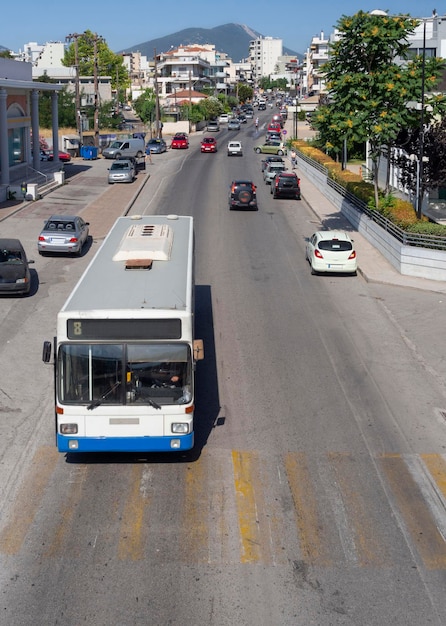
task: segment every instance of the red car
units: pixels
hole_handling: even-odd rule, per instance
[[[54,159],[54,155],[52,150],[46,151],[41,150],[40,156],[40,160],[53,161]],[[67,162],[71,161],[71,155],[68,153],[59,150],[58,155],[59,160],[63,162]]]
[[[275,121],[271,121],[268,126],[267,129],[267,131],[275,131],[279,133],[281,133],[281,128],[282,128],[280,123]]]
[[[188,136],[184,133],[176,133],[172,139],[171,144],[171,149],[187,149],[189,146]]]
[[[201,143],[201,152],[217,152],[217,143],[215,138],[213,137],[204,137]]]

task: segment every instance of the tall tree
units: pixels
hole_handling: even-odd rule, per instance
[[[330,58],[324,67],[331,103],[321,107],[313,122],[328,144],[339,148],[343,141],[368,142],[375,190],[375,203],[378,207],[378,172],[380,158],[383,148],[393,146],[401,130],[413,122],[413,113],[406,108],[407,101],[419,101],[421,97],[422,59],[418,57],[408,61],[407,54],[409,47],[408,38],[414,31],[418,21],[406,15],[390,16],[360,11],[351,17],[343,15],[337,23],[337,39],[331,46]],[[426,90],[433,88],[439,79],[443,64],[442,60],[432,57],[425,61]]]
[[[123,57],[111,51],[104,39],[87,29],[83,34],[75,35],[70,35],[74,41],[67,47],[63,61],[64,66],[72,66],[76,65],[76,45],[77,47],[77,57],[79,68],[79,76],[92,76],[94,73],[94,42],[96,38],[97,60],[97,67],[98,75],[103,76],[110,76],[112,88],[121,90],[130,86],[130,82],[127,70],[123,62]]]

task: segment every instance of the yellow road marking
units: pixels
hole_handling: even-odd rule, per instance
[[[420,454],[421,457],[429,471],[436,483],[443,496],[446,497],[446,462],[442,456],[438,454]]]
[[[433,519],[421,491],[411,475],[403,459],[398,455],[389,454],[381,457],[380,461],[393,492],[400,511],[404,518],[405,524],[420,555],[427,569],[434,570],[446,568],[446,544]]]
[[[233,451],[232,456],[239,526],[241,541],[241,563],[247,563],[258,562],[267,558],[265,542],[262,543],[262,530],[259,518],[259,509],[263,511],[258,456],[255,452],[247,452]],[[257,507],[256,497],[260,503]]]
[[[144,543],[148,525],[145,521],[145,517],[146,507],[150,504],[150,499],[147,495],[141,488],[144,468],[144,464],[141,463],[133,466],[131,470],[131,484],[130,493],[123,512],[118,547],[118,559],[136,561],[144,558]]]
[[[285,458],[286,473],[294,504],[296,514],[298,534],[302,552],[302,559],[317,565],[331,565],[327,538],[324,532],[322,520],[319,514],[314,490],[312,486],[305,453],[288,453]]]
[[[15,503],[11,519],[0,534],[0,551],[10,555],[17,554],[21,548],[38,509],[45,489],[60,456],[55,447],[45,446],[37,450],[32,461],[29,472],[20,487]]]
[[[182,548],[185,558],[192,558],[194,562],[209,562],[209,530],[208,511],[210,494],[208,487],[208,479],[210,468],[208,465],[206,456],[203,452],[199,459],[195,462],[187,466],[185,481],[184,518],[183,522],[184,534],[182,541]]]

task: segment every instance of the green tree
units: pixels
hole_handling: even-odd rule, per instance
[[[220,102],[217,98],[213,97],[208,97],[210,98],[203,99],[200,105],[201,110],[202,110],[204,115],[204,119],[208,120],[216,118],[219,114],[223,112],[223,108]]]
[[[67,48],[62,62],[64,66],[76,66],[76,44],[77,46],[77,57],[80,76],[94,76],[94,70],[95,57],[94,50],[96,40],[96,51],[97,71],[99,76],[110,76],[112,89],[116,89],[118,87],[120,91],[129,87],[130,81],[127,70],[123,62],[123,57],[111,51],[104,39],[91,31],[87,30],[82,34],[77,36],[77,39],[70,44]]]
[[[421,57],[407,61],[408,37],[415,29],[418,21],[408,16],[387,16],[360,11],[351,17],[342,16],[337,25],[339,37],[331,46],[329,61],[323,66],[330,95],[330,104],[321,107],[313,121],[327,149],[333,149],[339,152],[344,140],[352,142],[368,142],[375,188],[375,202],[378,207],[378,173],[380,157],[384,146],[388,150],[394,145],[401,129],[413,124],[414,116],[406,107],[406,103],[412,100],[419,101],[421,97]],[[443,65],[442,59],[430,58],[426,62],[426,90],[432,89],[438,81]],[[441,108],[440,99],[434,110]]]
[[[5,49],[0,51],[0,58],[4,58],[11,59],[13,58],[11,53],[9,50]]]
[[[253,95],[253,88],[243,83],[238,83],[237,88],[237,90],[239,101],[243,103],[247,101],[252,99]]]
[[[59,127],[63,128],[76,127],[75,100],[74,93],[68,90],[66,86],[58,92],[58,115]],[[52,128],[52,93],[48,91],[41,91],[39,98],[39,126],[42,128]],[[42,75],[36,80],[38,82],[57,84],[55,80],[50,78],[46,75]]]
[[[133,105],[134,109],[138,116],[144,124],[148,124],[156,118],[156,96],[155,91],[151,88],[146,88],[142,93],[134,102]]]

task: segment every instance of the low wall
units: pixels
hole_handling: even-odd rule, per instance
[[[401,274],[411,276],[433,280],[446,281],[446,251],[412,246],[403,245],[389,233],[350,203],[332,187],[327,184],[327,175],[312,166],[304,160],[300,158],[298,153],[298,167],[317,187],[330,202],[345,216],[355,229],[363,235]]]

